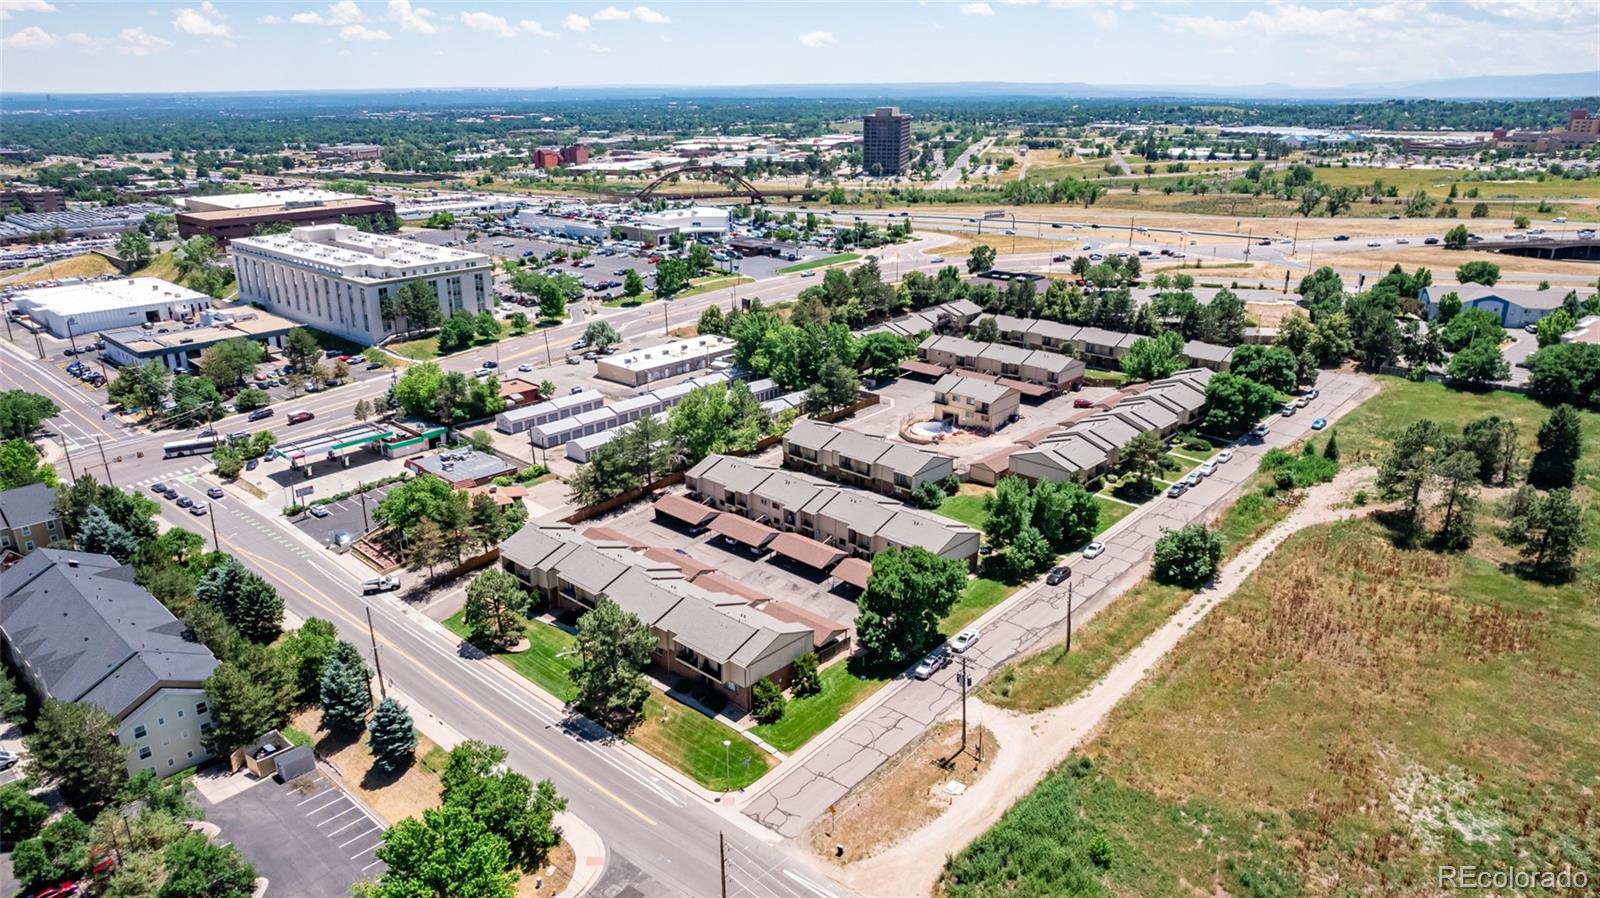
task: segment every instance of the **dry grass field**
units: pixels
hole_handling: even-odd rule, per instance
[[[77,277],[87,278],[116,273],[115,267],[103,257],[92,253],[88,253],[42,264],[38,266],[13,272],[0,278],[0,282],[9,285],[30,284],[48,280]]]

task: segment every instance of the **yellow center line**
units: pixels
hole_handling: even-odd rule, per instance
[[[657,822],[547,748],[530,739],[516,727],[443,678],[438,678],[437,682],[479,711],[481,715],[498,723],[526,744],[543,754],[598,792],[611,799],[649,825],[655,826]],[[366,623],[339,607],[326,604],[314,596],[315,588],[292,570],[235,545],[231,550],[255,560],[258,564],[275,569],[283,575],[304,585],[309,592],[290,587],[297,594],[315,606],[337,617],[341,617],[357,628],[364,627]],[[386,638],[383,642],[386,648],[405,659],[421,670],[430,670],[429,666],[422,663]]]

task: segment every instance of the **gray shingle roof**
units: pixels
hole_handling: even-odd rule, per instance
[[[799,418],[784,435],[784,443],[812,450],[819,450],[837,434],[838,430],[813,419],[807,418]]]
[[[13,529],[39,524],[57,517],[53,507],[56,496],[55,489],[41,483],[33,483],[0,492],[0,528]]]
[[[145,697],[162,685],[197,689],[219,663],[203,645],[184,639],[185,626],[143,588],[132,582],[132,569],[105,555],[42,549],[27,556],[7,572],[0,598],[0,637],[40,682],[49,698],[96,704],[117,720],[136,709]]]

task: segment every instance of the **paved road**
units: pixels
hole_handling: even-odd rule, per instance
[[[1373,387],[1369,377],[1336,373],[1323,375],[1319,383],[1321,395],[1291,419],[1275,418],[1265,440],[1241,442],[1232,461],[1178,498],[1157,497],[1100,538],[1108,549],[1098,559],[1074,559],[1072,581],[1059,587],[1046,587],[1041,581],[978,620],[982,640],[966,653],[972,677],[979,681],[1014,657],[1033,651],[1063,636],[1069,595],[1086,616],[1117,597],[1137,579],[1161,533],[1214,516],[1256,469],[1257,461],[1270,447],[1287,445],[1309,433],[1311,422],[1319,416],[1331,420],[1355,407]],[[848,726],[838,728],[789,759],[746,806],[744,813],[786,837],[794,838],[884,762],[948,712],[959,699],[959,664],[954,664],[927,680],[901,679],[885,687]]]
[[[962,175],[971,159],[986,151],[994,141],[994,137],[986,137],[969,145],[941,174],[933,186],[937,189],[952,189],[960,185]]]

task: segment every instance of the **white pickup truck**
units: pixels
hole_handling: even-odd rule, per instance
[[[399,590],[401,586],[400,578],[390,575],[363,580],[362,587],[363,595],[369,595],[374,593]]]

